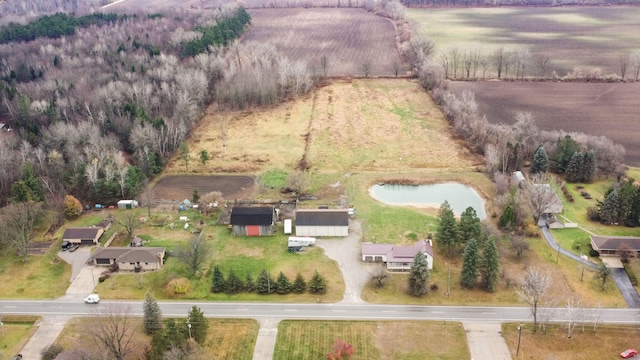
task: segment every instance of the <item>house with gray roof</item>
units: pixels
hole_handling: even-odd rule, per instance
[[[620,236],[605,236],[591,235],[590,238],[592,248],[600,253],[601,256],[614,256],[618,255],[618,251],[625,248],[634,251],[640,256],[640,237]]]
[[[92,245],[96,245],[104,232],[105,231],[103,227],[75,227],[71,228],[67,228],[64,233],[62,237],[63,241],[67,241],[73,244]]]
[[[115,264],[120,271],[148,271],[159,270],[163,267],[165,254],[165,247],[107,247],[97,249],[93,256],[93,264],[100,266],[112,266]]]
[[[389,244],[377,244],[366,242],[362,243],[361,258],[363,262],[381,262],[385,263],[388,270],[393,271],[410,271],[415,256],[418,252],[422,252],[426,257],[429,270],[433,269],[433,260],[434,260],[432,244],[430,240],[422,239],[412,246],[397,246]]]

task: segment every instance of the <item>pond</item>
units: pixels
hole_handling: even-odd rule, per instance
[[[457,217],[470,206],[476,210],[477,215],[480,220],[486,219],[485,203],[481,196],[471,187],[463,184],[453,182],[445,183],[422,185],[391,185],[379,184],[372,186],[369,190],[370,195],[375,199],[383,203],[393,205],[402,205],[420,207],[438,207],[447,200]]]

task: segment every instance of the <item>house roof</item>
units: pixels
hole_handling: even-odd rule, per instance
[[[349,217],[347,209],[298,209],[296,212],[296,218],[295,220],[296,226],[348,226]]]
[[[433,258],[433,250],[432,245],[427,241],[422,239],[412,246],[396,246],[389,244],[382,244],[362,243],[362,254],[371,256],[380,255],[386,255],[387,262],[412,262],[416,254],[420,251],[427,254]]]
[[[113,259],[117,262],[154,262],[164,255],[165,251],[165,247],[148,247],[144,248],[122,247],[110,247],[108,248],[99,248],[94,254],[94,259]],[[160,257],[157,255],[160,254]]]
[[[603,250],[616,251],[625,246],[632,250],[640,251],[640,237],[614,236],[601,236],[591,235],[591,241],[595,249],[599,251]]]
[[[102,227],[79,227],[75,228],[67,228],[63,235],[63,239],[95,239],[99,232],[103,230]]]
[[[232,208],[230,222],[233,225],[269,225],[273,224],[275,211],[274,207],[236,207],[238,206]]]

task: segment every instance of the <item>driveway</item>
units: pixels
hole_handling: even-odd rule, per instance
[[[349,227],[349,236],[338,239],[317,239],[317,245],[323,248],[327,256],[337,262],[342,272],[345,283],[344,299],[339,303],[360,304],[366,303],[361,298],[362,289],[371,278],[371,273],[381,265],[377,264],[365,264],[361,262],[361,250],[362,228],[360,220],[351,220]]]
[[[101,273],[105,269],[96,267],[91,265],[87,265],[87,261],[90,256],[91,247],[85,246],[81,246],[76,252],[60,251],[57,255],[72,266],[72,273],[70,279],[70,284],[64,296],[58,300],[67,301],[81,301],[89,294],[95,292],[95,288],[99,277]]]

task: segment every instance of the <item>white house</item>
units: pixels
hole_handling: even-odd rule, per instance
[[[430,240],[422,239],[412,246],[397,246],[389,244],[377,244],[366,242],[362,244],[361,259],[365,262],[385,262],[388,270],[403,271],[407,271],[411,269],[415,255],[420,251],[425,255],[430,271],[433,267],[433,262],[434,258],[432,245]]]

